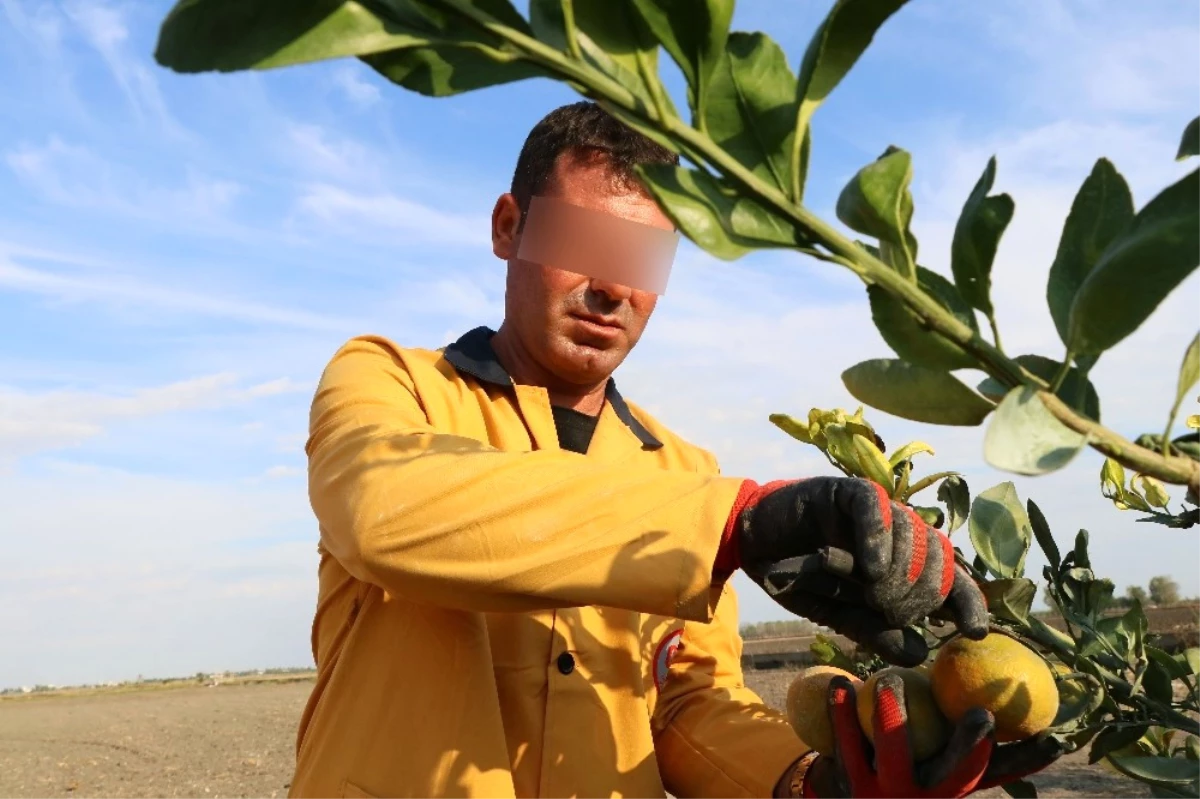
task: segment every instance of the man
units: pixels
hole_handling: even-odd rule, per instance
[[[511,191],[498,198],[492,218],[493,252],[508,264],[505,317],[497,332],[478,327],[442,350],[402,347],[376,335],[351,339],[330,360],[314,397],[308,446],[311,504],[320,525],[319,595],[311,640],[319,675],[300,724],[294,796],[784,796],[861,785],[875,773],[848,774],[842,761],[805,757],[809,747],[742,682],[736,594],[727,579],[739,567],[764,588],[770,576],[794,576],[799,590],[775,594],[782,605],[853,636],[899,663],[924,659],[924,641],[905,627],[946,605],[965,633],[981,638],[988,618],[977,588],[954,563],[949,542],[864,481],[817,478],[760,485],[720,474],[713,455],[681,439],[619,393],[611,376],[640,339],[657,301],[655,292],[595,276],[622,273],[636,286],[655,282],[637,270],[655,235],[674,235],[672,224],[633,177],[635,163],[677,163],[677,157],[615,121],[591,102],[558,108],[533,129],[519,157]],[[519,258],[536,215],[542,252],[555,252],[560,264]],[[978,758],[987,730],[984,718],[960,744]],[[846,686],[839,685],[831,716],[845,729]],[[644,265],[661,277],[662,261],[650,254]]]

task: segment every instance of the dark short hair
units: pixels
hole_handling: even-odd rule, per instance
[[[552,177],[558,157],[565,153],[585,158],[598,157],[605,162],[616,185],[624,189],[642,186],[634,171],[636,164],[680,164],[678,155],[618,120],[593,101],[584,100],[560,107],[550,112],[535,125],[527,137],[518,158],[510,190],[516,199],[523,216],[527,212],[531,198],[545,191]]]

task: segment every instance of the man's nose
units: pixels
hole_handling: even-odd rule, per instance
[[[632,288],[613,281],[593,278],[589,287],[592,291],[603,294],[613,301],[620,301],[629,299],[632,295]]]

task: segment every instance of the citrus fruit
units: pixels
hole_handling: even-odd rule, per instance
[[[902,679],[904,686],[904,699],[907,712],[907,725],[912,758],[916,761],[924,760],[941,750],[949,738],[951,727],[933,699],[930,676],[921,668],[888,667],[872,674],[857,694],[857,712],[860,725],[868,739],[874,744],[873,724],[875,687],[881,677],[886,674],[895,674]]]
[[[789,686],[786,707],[788,721],[802,741],[823,755],[832,756],[834,752],[834,736],[827,705],[828,686],[834,676],[843,676],[849,679],[856,691],[861,690],[863,682],[851,673],[833,666],[817,665],[806,669],[799,673]]]
[[[1059,693],[1052,671],[1038,655],[1016,639],[1000,633],[990,633],[979,642],[958,635],[942,646],[935,657],[931,672],[932,694],[940,710],[952,722],[958,722],[971,707],[984,707],[995,716],[997,742],[1009,742],[1031,737],[1049,726],[1056,717],[1059,707]]]

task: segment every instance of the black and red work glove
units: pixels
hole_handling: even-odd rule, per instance
[[[940,611],[949,615],[964,636],[978,640],[988,633],[986,600],[970,575],[956,563],[949,539],[902,503],[892,501],[882,487],[866,479],[821,477],[792,481],[777,481],[761,485],[746,480],[730,514],[714,572],[723,577],[739,568],[788,611],[838,632],[896,665],[913,666],[925,661],[929,650],[924,637],[911,626]]]
[[[875,684],[873,726],[874,746],[866,738],[857,720],[855,688],[847,678],[839,676],[831,680],[827,697],[830,719],[834,732],[834,756],[819,755],[812,764],[804,782],[804,797],[905,797],[911,799],[930,797],[963,797],[980,790],[1006,784],[1046,768],[1065,753],[1065,748],[1051,737],[1036,737],[1013,743],[995,744],[993,715],[981,708],[972,709],[958,722],[943,750],[926,760],[915,764],[911,755],[903,680],[897,675],[883,675]]]

